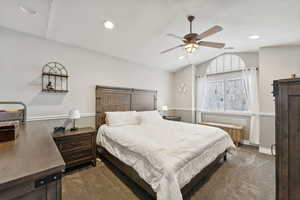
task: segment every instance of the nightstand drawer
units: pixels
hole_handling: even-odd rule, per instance
[[[61,152],[71,151],[83,149],[92,148],[92,141],[91,139],[92,135],[77,135],[79,136],[67,137],[59,141],[59,148]]]
[[[74,151],[63,153],[62,154],[63,157],[65,162],[67,163],[83,159],[86,159],[93,156],[92,153],[92,149],[85,149],[87,150]]]

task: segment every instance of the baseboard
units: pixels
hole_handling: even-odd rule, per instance
[[[275,117],[275,113],[259,112],[261,113],[259,113],[260,116],[271,117]]]
[[[259,148],[259,152],[262,153],[270,155],[272,155],[271,148],[262,147],[260,146]]]
[[[196,111],[195,108],[191,108],[179,107],[172,107],[168,109],[171,110],[178,110],[189,111],[193,112],[191,111]]]
[[[67,114],[62,114],[58,115],[50,115],[36,116],[30,117],[26,120],[29,121],[35,121],[50,120],[65,119],[69,119],[69,115]],[[81,116],[82,118],[87,117],[94,117],[95,115],[95,113],[81,113]]]
[[[241,144],[250,145],[251,145],[251,144],[249,140],[243,140],[242,139]]]

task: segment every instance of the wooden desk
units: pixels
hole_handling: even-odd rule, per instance
[[[20,127],[20,132],[18,137],[16,140],[7,142],[0,142],[0,199],[11,200],[23,200],[27,199],[34,200],[39,200],[43,199],[52,200],[61,200],[61,178],[62,170],[64,170],[65,164],[58,150],[49,130],[45,127],[41,126],[40,123],[33,123],[33,124]]]
[[[203,121],[205,122],[201,122],[198,124],[204,125],[216,127],[223,129],[225,131],[229,134],[236,145],[237,147],[241,141],[242,136],[240,135],[242,134],[241,132],[243,128],[243,126],[234,125],[230,124],[220,123],[211,122],[207,122]]]

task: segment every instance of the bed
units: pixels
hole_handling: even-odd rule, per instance
[[[156,110],[157,103],[157,91],[133,89],[127,88],[117,88],[101,86],[96,86],[96,127],[99,128],[97,137],[98,151],[107,160],[150,194],[154,199],[161,200],[180,200],[202,179],[207,176],[213,167],[222,159],[226,160],[226,152],[235,147],[228,134],[220,129],[216,128],[180,122],[169,121],[161,119],[145,120],[138,124],[112,127],[105,124],[105,112],[122,111],[137,111],[137,115],[146,116]]]

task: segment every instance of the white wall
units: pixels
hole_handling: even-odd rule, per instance
[[[194,103],[195,97],[194,99],[195,93],[195,66],[191,65],[188,66],[173,73],[173,88],[172,90],[173,96],[172,106],[171,106],[175,112],[172,112],[176,115],[181,117],[182,121],[189,122],[193,122],[194,120],[194,115],[195,101]],[[178,88],[183,84],[185,84],[186,92],[184,93],[179,91]]]
[[[283,46],[267,47],[261,48],[259,52],[260,56],[260,71],[259,75],[260,89],[260,107],[261,112],[274,113],[275,108],[274,105],[272,93],[273,89],[272,86],[273,80],[290,78],[291,74],[295,73],[300,78],[300,45],[298,46]]]
[[[193,94],[194,96],[194,66],[188,66],[178,71],[174,72],[174,83],[173,88],[174,104],[176,108],[185,109],[193,109],[194,105]],[[185,84],[186,88],[186,93],[179,92],[178,87],[182,85],[183,84]]]
[[[260,58],[259,84],[260,102],[260,112],[262,113],[260,117],[260,126],[261,132],[260,142],[262,147],[266,148],[270,148],[271,145],[275,143],[275,118],[274,114],[275,110],[275,106],[272,93],[273,89],[271,85],[273,82],[273,80],[290,78],[291,74],[295,74],[300,78],[300,45],[296,46],[281,46],[267,47],[261,48],[259,52]]]
[[[126,61],[83,49],[69,46],[59,43],[2,28],[0,28],[0,101],[22,101],[29,106],[28,114],[30,119],[32,117],[65,114],[72,108],[77,108],[83,113],[94,113],[95,107],[95,86],[100,85],[115,86],[158,90],[158,106],[162,105],[169,104],[171,99],[171,81],[172,77],[171,73],[152,68],[147,68],[135,63],[131,63]],[[41,74],[43,65],[50,61],[57,61],[61,63],[66,67],[70,74],[69,83],[69,92],[66,94],[53,94],[41,92]]]

